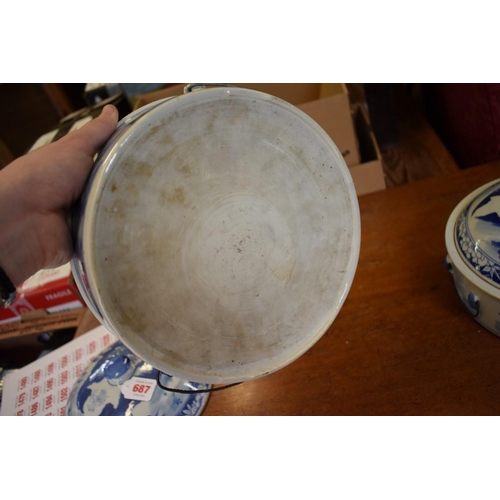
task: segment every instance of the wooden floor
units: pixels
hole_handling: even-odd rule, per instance
[[[434,130],[427,121],[418,104],[418,91],[411,87],[396,83],[393,87],[393,102],[391,106],[377,106],[377,113],[390,113],[397,133],[397,144],[384,147],[378,137],[382,155],[387,187],[392,187],[405,184],[412,181],[461,170]],[[347,84],[350,94],[351,104],[360,103],[367,107],[369,114],[373,115],[373,110],[369,109],[363,84]],[[378,117],[372,115],[372,122]],[[374,133],[377,137],[377,129]]]

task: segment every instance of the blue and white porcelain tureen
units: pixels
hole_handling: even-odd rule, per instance
[[[460,202],[450,216],[447,224],[445,237],[448,254],[446,259],[449,270],[453,277],[456,288],[464,305],[479,323],[494,333],[500,336],[500,180],[497,179],[477,189]]]

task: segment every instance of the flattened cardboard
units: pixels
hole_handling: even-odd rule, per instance
[[[361,160],[361,164],[349,168],[358,196],[386,189],[385,175],[384,175],[382,159],[375,137],[370,125],[367,113],[362,106],[355,107],[354,117],[354,121],[360,149]]]
[[[323,129],[332,139],[343,156],[346,163],[349,167],[360,163],[360,158],[354,126],[351,114],[348,94],[343,93],[299,105],[297,107],[311,117],[314,121],[320,125]]]

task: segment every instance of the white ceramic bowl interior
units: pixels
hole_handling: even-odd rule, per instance
[[[242,89],[212,88],[179,96],[154,108],[138,119],[110,150],[88,196],[82,241],[89,284],[100,311],[117,336],[140,358],[168,374],[199,382],[212,383],[236,382],[266,375],[292,362],[318,341],[336,317],[347,295],[356,270],[360,241],[359,209],[352,180],[342,156],[328,135],[309,117],[284,101],[258,92]]]

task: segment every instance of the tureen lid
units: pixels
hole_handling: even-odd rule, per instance
[[[500,181],[488,185],[476,195],[460,214],[455,225],[455,243],[460,255],[467,266],[482,278],[495,287],[500,289]]]

